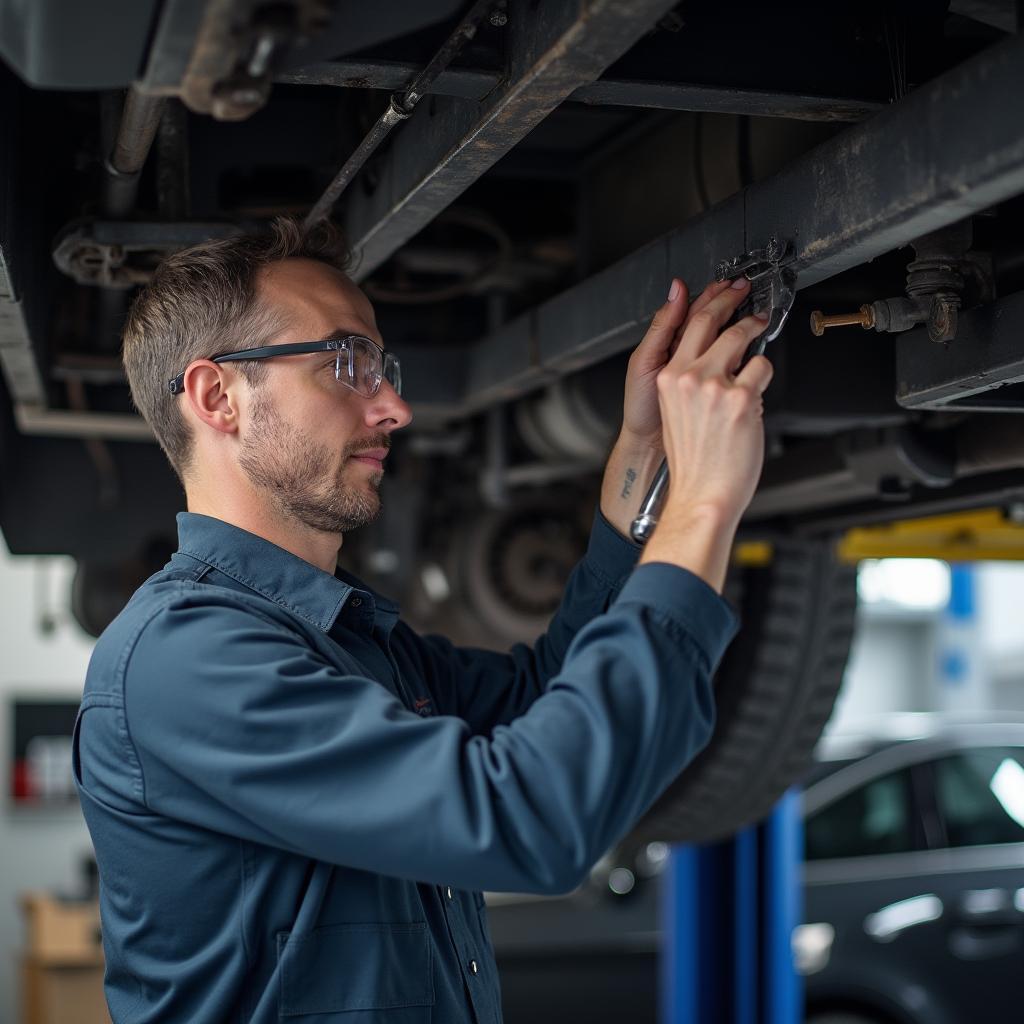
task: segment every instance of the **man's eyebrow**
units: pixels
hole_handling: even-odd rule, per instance
[[[337,328],[321,338],[315,340],[326,342],[331,341],[341,340],[347,337],[358,336],[363,336],[360,332],[349,329],[341,328]]]

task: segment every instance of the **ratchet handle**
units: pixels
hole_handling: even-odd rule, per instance
[[[660,507],[668,485],[669,475],[667,459],[663,460],[651,484],[637,516],[631,525],[630,533],[633,540],[639,544],[645,544],[652,534],[657,524]]]

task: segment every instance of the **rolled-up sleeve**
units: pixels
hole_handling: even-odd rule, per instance
[[[199,587],[176,594],[144,625],[125,665],[125,724],[141,769],[143,801],[149,809],[196,825],[337,864],[419,881],[476,889],[556,892],[574,887],[597,857],[618,840],[707,741],[714,718],[710,676],[736,625],[727,604],[698,578],[671,565],[639,566],[608,609],[576,628],[558,670],[526,712],[482,737],[456,716],[422,717],[404,708],[381,684],[356,672],[342,672],[274,616]]]

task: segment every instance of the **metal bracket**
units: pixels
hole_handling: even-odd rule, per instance
[[[750,315],[769,312],[769,319],[765,331],[753,341],[747,351],[744,361],[755,354],[763,354],[768,343],[778,336],[793,306],[796,290],[796,274],[788,265],[793,259],[791,243],[771,236],[764,247],[719,262],[715,267],[715,281],[734,280],[742,276],[751,282],[751,288],[747,297],[737,309],[730,324]]]
[[[730,324],[752,314],[768,312],[769,318],[765,330],[752,341],[745,352],[743,364],[753,356],[763,354],[768,343],[779,335],[793,305],[796,291],[796,274],[787,264],[792,258],[792,248],[789,243],[772,236],[764,247],[718,262],[715,267],[716,281],[734,280],[744,275],[751,283],[750,292],[730,319]],[[631,536],[638,544],[644,544],[653,533],[668,484],[668,461],[664,459],[631,526]]]

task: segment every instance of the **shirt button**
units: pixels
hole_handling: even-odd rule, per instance
[[[362,599],[359,597],[353,597],[350,602],[350,603],[353,608],[357,608],[361,607],[362,603]]]
[[[469,969],[473,975],[477,975],[479,970],[478,964],[476,960],[471,960],[469,964]]]
[[[448,900],[453,900],[453,891],[450,886],[446,888],[446,893]]]

